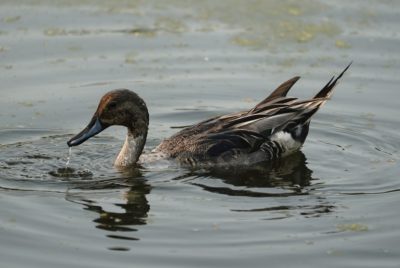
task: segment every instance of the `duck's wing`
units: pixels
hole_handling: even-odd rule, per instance
[[[184,129],[177,133],[169,139],[165,140],[157,149],[171,152],[171,155],[177,155],[183,152],[188,152],[209,156],[215,156],[224,154],[225,152],[250,153],[259,150],[262,144],[269,141],[274,134],[280,131],[286,131],[298,138],[299,142],[303,143],[308,132],[308,126],[310,119],[332,94],[332,90],[349,66],[347,66],[343,72],[336,78],[332,78],[313,99],[300,101],[296,98],[286,96],[291,87],[298,81],[299,77],[295,77],[280,85],[276,90],[250,110],[214,117]]]
[[[268,115],[260,114],[250,115],[232,120],[217,131],[211,131],[198,137],[198,143],[208,157],[212,157],[224,154],[226,152],[231,152],[236,154],[245,153],[250,153],[258,150],[263,143],[269,138],[276,128],[277,126],[281,126],[290,121],[290,119],[295,117],[296,113],[291,112],[273,115]]]
[[[308,131],[308,125],[311,118],[318,110],[330,97],[334,88],[339,80],[350,66],[351,62],[336,78],[334,77],[325,85],[313,99],[300,101],[296,98],[286,97],[286,95],[289,90],[300,77],[295,77],[287,81],[278,87],[275,91],[249,111],[213,118],[214,128],[208,130],[204,135],[200,135],[200,139],[202,143],[208,143],[208,154],[213,155],[220,154],[226,151],[239,149],[243,151],[250,152],[258,150],[261,144],[269,140],[272,135],[280,131],[285,131],[293,134],[294,138],[298,135],[299,142],[303,143]]]
[[[282,103],[286,103],[293,100],[297,100],[297,98],[285,98],[288,92],[292,87],[301,77],[297,76],[286,81],[277,87],[270,95],[260,102],[253,108],[251,110],[233,113],[221,116],[217,116],[206,120],[199,123],[192,127],[197,127],[201,125],[205,125],[226,123],[240,118],[246,115],[254,113],[257,111],[265,109],[269,109],[273,108],[274,103],[276,108],[282,105]]]
[[[260,153],[265,145],[269,146],[273,139],[275,133],[289,133],[294,140],[300,144],[304,142],[308,132],[309,121],[312,116],[327,99],[321,98],[305,101],[299,101],[253,114],[247,115],[231,120],[221,127],[216,131],[208,131],[197,136],[194,146],[200,149],[196,154],[206,158],[220,157],[221,159],[229,161],[243,156],[250,161],[249,155],[256,156],[252,153]],[[262,152],[260,157],[255,157],[257,161],[266,156]],[[274,145],[276,148],[282,145]],[[284,149],[288,151],[293,149]]]

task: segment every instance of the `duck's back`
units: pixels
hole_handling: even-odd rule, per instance
[[[294,151],[300,148],[302,142],[295,142],[291,135],[286,135],[281,128],[292,119],[295,113],[287,113],[271,115],[262,114],[262,117],[257,114],[254,115],[249,111],[240,113],[227,115],[210,119],[184,129],[164,141],[154,151],[163,153],[182,162],[194,165],[211,161],[214,163],[225,163],[235,161],[246,161],[246,164],[268,160],[280,157],[285,153],[290,151]],[[304,129],[308,132],[308,123]],[[279,137],[283,139],[279,143]]]
[[[295,77],[282,84],[266,98],[250,110],[242,112],[215,117],[184,129],[162,142],[154,151],[164,154],[177,159],[181,162],[193,165],[206,162],[219,163],[235,162],[245,164],[250,164],[282,157],[298,150],[304,142],[307,136],[311,117],[326,101],[330,96],[337,82],[349,66],[335,79],[333,77],[314,98],[300,102],[297,98],[286,97],[287,93],[300,77]]]

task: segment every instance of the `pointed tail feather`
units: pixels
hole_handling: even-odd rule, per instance
[[[338,81],[343,75],[350,66],[351,62],[342,72],[337,78],[333,77],[317,95],[312,99],[297,102],[294,106],[293,104],[292,108],[298,105],[303,108],[298,110],[302,111],[292,120],[292,122],[286,127],[290,133],[295,127],[303,125],[307,127],[306,128],[308,132],[308,125],[312,117],[325,103],[328,100],[332,93],[332,91]],[[305,135],[300,135],[302,138]]]
[[[314,99],[321,98],[328,98],[330,97],[332,93],[334,88],[339,80],[351,65],[352,63],[351,61],[346,68],[341,72],[339,76],[335,79],[335,76],[333,76],[329,82],[322,88],[320,92],[314,96]]]

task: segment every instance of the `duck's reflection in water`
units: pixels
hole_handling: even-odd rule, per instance
[[[208,191],[229,195],[234,195],[254,197],[283,196],[296,195],[303,194],[302,189],[310,184],[312,172],[306,165],[306,159],[303,153],[299,152],[273,162],[261,163],[245,168],[242,166],[216,167],[209,169],[197,170],[193,171],[190,183],[201,187]],[[201,177],[219,179],[228,187],[212,187],[201,183]],[[265,193],[239,190],[242,189],[257,189],[261,190],[262,188],[279,189],[286,189],[288,193]]]
[[[146,196],[151,192],[151,187],[142,176],[139,169],[135,169],[124,173],[124,178],[113,179],[82,184],[69,191],[67,195],[67,200],[76,203],[83,205],[84,209],[95,212],[99,215],[92,221],[96,223],[96,228],[104,230],[108,232],[107,237],[126,240],[139,240],[139,238],[132,236],[132,232],[137,232],[137,226],[145,225],[150,207]]]
[[[231,209],[232,211],[241,212],[282,211],[296,211],[301,215],[308,217],[318,217],[326,213],[330,213],[335,207],[321,195],[312,194],[315,190],[311,183],[314,179],[312,177],[312,170],[307,167],[307,161],[305,155],[300,151],[291,155],[273,162],[259,164],[248,168],[238,167],[216,168],[205,170],[194,171],[186,182],[199,187],[207,191],[224,195],[258,198],[269,198],[292,197],[296,198],[294,202],[288,199],[285,205],[248,209]],[[300,203],[296,203],[299,196],[310,196],[302,199],[307,201]],[[212,182],[214,180],[220,181],[218,183]],[[208,180],[203,179],[208,177]]]
[[[290,156],[271,163],[265,163],[248,168],[239,167],[217,168],[202,170],[190,170],[182,176],[160,182],[168,184],[172,181],[201,188],[214,194],[252,198],[286,198],[284,202],[277,206],[261,207],[268,203],[263,200],[256,202],[259,207],[248,209],[234,209],[241,201],[232,204],[231,211],[240,212],[261,212],[266,211],[291,212],[295,211],[307,217],[317,217],[330,212],[334,207],[324,197],[309,193],[314,190],[311,184],[312,178],[312,171],[306,166],[306,158],[301,151]],[[138,167],[122,173],[125,178],[119,178],[82,184],[76,187],[67,194],[67,200],[83,205],[84,209],[96,212],[98,216],[93,220],[97,228],[107,231],[107,236],[111,238],[130,240],[140,240],[131,233],[136,232],[138,227],[146,224],[150,206],[147,197],[151,190],[152,180],[146,180]],[[298,204],[296,200],[289,198],[300,198],[308,195],[304,202]]]

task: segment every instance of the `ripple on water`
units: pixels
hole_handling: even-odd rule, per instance
[[[96,138],[72,151],[72,155],[68,155],[68,151],[65,142],[70,135],[51,135],[31,141],[13,143],[1,145],[3,153],[0,157],[0,169],[2,170],[1,187],[16,189],[48,189],[71,187],[71,184],[80,184],[86,189],[93,187],[92,189],[111,187],[111,181],[129,177],[150,176],[168,171],[170,179],[162,178],[160,182],[171,180],[197,187],[208,192],[229,196],[264,197],[286,197],[294,195],[307,195],[315,189],[313,185],[318,185],[317,179],[312,177],[313,171],[309,168],[305,155],[301,152],[271,164],[264,164],[245,169],[238,167],[187,170],[177,167],[150,165],[128,173],[112,168],[112,162],[122,142],[114,138],[103,136]],[[347,116],[345,121],[338,115],[330,115],[322,114],[313,125],[306,148],[312,148],[312,153],[325,155],[323,158],[313,159],[327,178],[332,175],[329,185],[322,188],[350,194],[395,191],[400,188],[399,183],[390,179],[378,186],[364,183],[364,177],[368,177],[370,181],[381,180],[396,173],[397,169],[392,167],[398,160],[398,146],[395,137],[386,132],[385,136],[376,135],[376,126],[371,127],[371,121]],[[71,165],[66,167],[66,160],[71,157]],[[320,210],[319,205],[306,206]],[[329,204],[325,210],[329,211],[333,208]],[[288,206],[281,209],[295,208],[297,206]],[[83,184],[84,180],[89,182],[85,187]],[[332,125],[326,122],[337,122]],[[101,186],[103,182],[108,186]],[[384,124],[390,125],[390,121]],[[153,179],[154,184],[158,181]],[[97,186],[91,183],[96,182]]]
[[[396,122],[388,122],[381,120],[376,122],[372,125],[370,120],[354,116],[346,115],[345,120],[340,116],[328,115],[322,114],[322,120],[316,120],[311,130],[309,141],[306,145],[306,150],[311,147],[311,153],[308,154],[318,167],[318,171],[322,172],[329,182],[325,189],[326,190],[349,194],[354,193],[375,193],[391,191],[398,191],[400,188],[400,181],[396,180],[396,175],[399,171],[398,164],[400,157],[399,152],[400,147],[397,141],[397,136],[390,127]],[[336,122],[332,124],[328,122]]]
[[[399,4],[394,1],[353,1],[243,1],[180,1],[90,1],[3,1],[1,10],[0,51],[1,58],[0,153],[0,260],[4,267],[100,267],[229,267],[391,267],[399,264],[399,168],[398,99],[399,39],[398,30]],[[151,114],[150,147],[180,127],[211,116],[248,107],[280,82],[294,75],[303,75],[290,94],[307,97],[327,80],[326,75],[353,59],[354,64],[338,87],[332,101],[315,114],[308,139],[301,153],[272,164],[248,170],[234,169],[189,170],[164,165],[148,166],[127,170],[115,170],[112,163],[123,141],[113,138],[107,132],[72,150],[71,164],[66,167],[68,151],[66,142],[81,126],[81,121],[95,110],[98,97],[106,90],[119,87],[133,88],[146,100]],[[17,126],[36,126],[44,129],[17,129]],[[51,130],[60,127],[71,129],[58,131]]]
[[[304,153],[301,151],[281,160],[270,163],[265,163],[244,169],[240,167],[197,169],[173,167],[148,166],[121,170],[112,169],[112,161],[123,141],[105,136],[93,139],[72,151],[70,165],[66,167],[68,152],[65,142],[70,135],[52,135],[33,140],[2,145],[0,188],[10,191],[52,192],[60,195],[71,204],[76,204],[91,213],[91,222],[96,229],[104,232],[104,236],[115,242],[106,243],[108,251],[132,251],[134,245],[130,243],[144,240],[140,230],[154,220],[154,213],[163,219],[175,222],[180,219],[170,219],[168,215],[180,215],[180,211],[186,210],[184,222],[192,228],[188,236],[195,237],[203,247],[209,247],[212,240],[202,238],[202,230],[196,227],[199,215],[216,230],[225,230],[218,234],[224,237],[228,229],[235,232],[241,228],[231,226],[231,221],[243,222],[261,232],[267,226],[273,230],[282,225],[277,223],[284,221],[290,226],[290,219],[308,218],[325,220],[343,210],[342,196],[364,195],[367,203],[376,199],[370,194],[377,195],[399,189],[398,182],[390,175],[385,183],[374,184],[375,180],[396,172],[398,168],[387,169],[385,164],[359,169],[378,156],[397,159],[395,139],[388,134],[384,141],[362,122],[352,119],[331,125],[323,122],[338,122],[338,116],[329,115],[329,119],[314,122]],[[278,236],[242,239],[226,236],[220,246],[235,243],[244,246],[248,244],[293,243],[289,236],[284,239]],[[319,230],[324,236],[358,231],[358,225],[365,232],[370,232],[371,226],[358,222],[348,222]],[[185,241],[178,239],[168,242],[171,246],[179,249]],[[315,236],[315,231],[311,231],[306,238],[316,242],[323,238]],[[157,246],[164,241],[155,239]],[[224,223],[211,223],[215,219]],[[167,224],[163,228],[176,228]],[[193,212],[186,211],[189,205]],[[260,220],[266,224],[257,224]]]
[[[92,140],[97,145],[83,147],[71,155],[71,163],[67,168],[68,148],[65,142],[71,135],[51,135],[29,141],[19,142],[0,145],[2,153],[0,156],[1,183],[0,187],[24,190],[35,189],[39,188],[48,190],[65,188],[70,183],[88,180],[94,181],[103,179],[117,178],[121,175],[115,170],[110,168],[109,162],[114,146],[109,140],[116,141],[112,138],[105,137]],[[21,130],[25,134],[30,131]],[[16,130],[12,132],[15,134]],[[102,142],[97,143],[98,140]],[[109,142],[103,142],[105,140]]]

